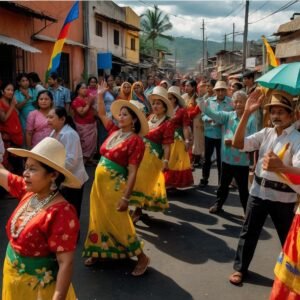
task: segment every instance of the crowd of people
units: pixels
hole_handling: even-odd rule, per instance
[[[206,189],[209,183],[211,166],[216,161],[218,173],[218,186],[215,203],[207,211],[212,214],[221,214],[231,185],[236,186],[239,193],[244,222],[241,232],[234,261],[234,271],[228,279],[232,284],[240,285],[246,277],[266,217],[270,214],[283,249],[275,269],[275,280],[270,299],[300,299],[299,280],[300,265],[299,208],[294,219],[297,200],[297,184],[291,184],[286,178],[287,173],[297,177],[300,173],[300,135],[298,131],[295,112],[297,108],[293,96],[281,91],[268,91],[256,86],[254,72],[246,71],[242,76],[220,80],[187,77],[171,74],[165,77],[154,74],[149,75],[145,81],[138,81],[130,77],[125,80],[108,75],[105,79],[92,76],[85,82],[78,83],[73,93],[61,84],[58,74],[51,73],[46,84],[42,84],[36,73],[19,74],[16,85],[10,82],[2,83],[0,89],[0,160],[0,185],[15,198],[19,199],[19,203],[8,221],[6,229],[9,242],[4,265],[2,298],[7,300],[18,299],[76,299],[71,280],[74,253],[79,237],[79,221],[84,188],[88,178],[86,166],[96,167],[90,198],[89,226],[83,249],[84,264],[88,267],[107,259],[120,259],[137,257],[137,263],[131,275],[142,276],[150,265],[150,257],[143,252],[143,243],[136,234],[135,226],[145,210],[164,212],[169,207],[168,191],[172,189]],[[193,171],[197,168],[202,168],[201,182],[194,182]]]

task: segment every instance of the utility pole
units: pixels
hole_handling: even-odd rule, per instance
[[[235,23],[233,23],[233,31],[232,35],[233,33],[232,44],[232,51],[234,51],[235,45]]]
[[[246,0],[245,11],[245,18],[244,29],[243,46],[243,72],[245,71],[246,67],[247,48],[247,44],[248,30],[248,24],[249,6],[249,0]]]
[[[227,34],[224,34],[224,50],[226,50],[226,44],[227,38]]]
[[[202,32],[202,47],[203,57],[202,72],[204,72],[204,67],[205,61],[204,56],[205,58],[205,27],[204,18],[202,22],[202,28],[201,26]]]

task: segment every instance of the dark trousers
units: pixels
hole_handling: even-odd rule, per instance
[[[294,209],[295,203],[285,203],[259,199],[250,195],[247,206],[246,213],[246,218],[241,231],[234,263],[234,269],[239,272],[246,273],[253,257],[256,246],[263,226],[268,215],[270,215],[275,227],[282,246],[283,246],[286,238],[294,216]]]
[[[81,185],[83,186],[79,189],[72,188],[66,187],[62,187],[60,191],[64,198],[71,204],[75,207],[77,213],[78,219],[80,218],[81,208],[82,199],[83,197],[84,185]]]
[[[229,186],[233,178],[235,179],[238,187],[240,199],[244,212],[246,211],[247,202],[249,195],[248,188],[249,166],[244,166],[232,165],[222,162],[221,175],[220,184],[217,191],[217,199],[215,204],[218,208],[222,208],[228,196],[229,192]]]
[[[221,166],[221,152],[220,154],[221,148],[221,139],[216,139],[210,138],[205,136],[205,153],[204,162],[202,170],[202,182],[207,183],[210,175],[211,163],[211,158],[215,148],[216,150],[216,157],[217,160],[218,178],[220,182]]]

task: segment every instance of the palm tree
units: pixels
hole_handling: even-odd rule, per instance
[[[169,35],[164,34],[165,31],[172,29],[173,26],[169,19],[168,15],[164,14],[155,4],[154,9],[155,10],[149,9],[142,15],[142,17],[141,24],[143,32],[145,33],[146,37],[146,41],[151,39],[152,43],[152,54],[154,58],[155,56],[155,42],[157,38],[158,37],[159,37],[172,41],[173,37]]]

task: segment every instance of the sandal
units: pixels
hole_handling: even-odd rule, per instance
[[[230,283],[234,285],[241,285],[243,282],[243,273],[237,271],[233,273],[232,273],[229,278]]]
[[[99,258],[95,257],[90,257],[86,259],[84,263],[86,267],[89,267],[95,265],[99,260]]]
[[[138,276],[142,276],[146,271],[150,263],[150,258],[148,257],[146,257],[147,259],[146,263],[142,266],[141,267],[138,263],[131,274],[132,275],[137,277]]]

